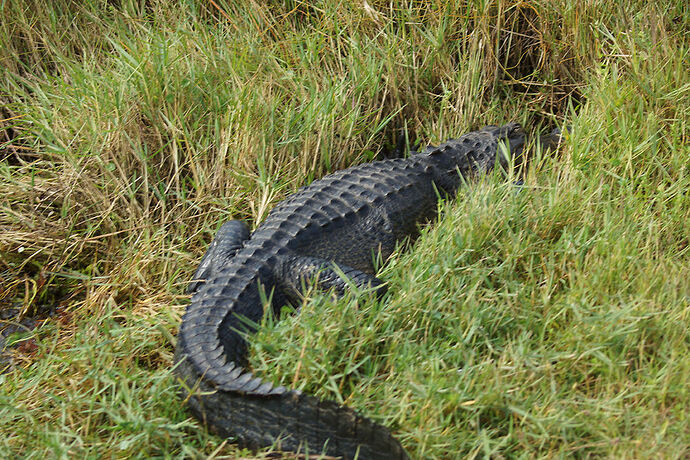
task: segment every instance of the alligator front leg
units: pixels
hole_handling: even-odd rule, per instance
[[[222,225],[213,241],[201,261],[187,289],[187,293],[192,294],[200,287],[202,283],[211,278],[214,272],[226,265],[230,260],[243,246],[245,242],[250,236],[250,231],[248,226],[244,222],[237,220],[230,220]]]
[[[339,298],[349,289],[350,283],[358,288],[365,289],[374,288],[378,296],[386,293],[386,286],[382,281],[374,276],[351,267],[316,257],[304,256],[292,256],[284,259],[276,269],[277,273],[276,279],[281,280],[281,287],[288,297],[296,300],[301,296],[305,287],[314,283],[320,289],[326,291],[331,289]]]

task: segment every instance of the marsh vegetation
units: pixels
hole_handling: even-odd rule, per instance
[[[410,1],[394,2],[167,0],[7,1],[0,5],[0,310],[19,309],[7,322],[36,317],[39,324],[8,337],[14,368],[0,375],[0,456],[21,458],[244,457],[254,456],[211,434],[187,414],[170,370],[176,330],[188,299],[183,289],[218,227],[232,217],[257,225],[277,202],[311,180],[354,164],[408,152],[411,145],[436,143],[485,125],[518,121],[534,134],[568,124],[572,129],[558,154],[532,156],[528,167],[510,172],[526,182],[519,194],[498,174],[461,192],[410,250],[397,252],[380,271],[390,288],[382,300],[350,297],[337,301],[314,292],[296,316],[268,322],[253,342],[253,368],[273,380],[345,404],[390,427],[414,458],[534,457],[685,458],[689,453],[690,243],[690,13],[685,2]]]

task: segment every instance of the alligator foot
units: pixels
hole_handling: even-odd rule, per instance
[[[243,222],[239,220],[230,220],[222,225],[213,241],[201,261],[187,289],[188,294],[192,294],[198,290],[202,283],[211,278],[214,272],[227,264],[230,260],[243,246],[245,241],[249,239],[250,235],[249,227]]]
[[[384,282],[374,276],[357,269],[316,257],[304,256],[294,256],[286,259],[282,265],[281,275],[279,279],[288,280],[286,284],[293,297],[299,297],[306,286],[314,282],[318,289],[325,291],[331,290],[339,297],[344,295],[352,286],[362,289],[374,288],[378,296],[385,294],[386,288]]]

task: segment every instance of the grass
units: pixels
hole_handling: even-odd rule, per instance
[[[62,457],[258,457],[212,435],[186,413],[170,371],[175,333],[187,301],[183,289],[218,226],[232,217],[259,224],[273,205],[302,185],[340,168],[392,154],[401,136],[406,146],[436,142],[485,125],[519,120],[533,133],[566,124],[573,128],[559,154],[533,156],[519,194],[500,177],[489,177],[442,207],[442,217],[409,249],[393,256],[379,274],[391,287],[382,301],[356,294],[337,302],[315,292],[298,315],[267,323],[253,343],[253,366],[265,376],[326,398],[339,400],[391,427],[414,458],[530,457],[684,458],[689,454],[690,296],[690,173],[689,8],[680,1],[607,3],[497,2],[264,2],[130,0],[71,3],[10,0],[0,3],[0,310],[19,304],[24,314],[44,318],[37,330],[13,336],[15,369],[0,376],[0,456],[21,458]]]

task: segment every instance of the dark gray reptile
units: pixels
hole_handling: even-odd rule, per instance
[[[298,303],[304,282],[316,282],[318,287],[342,295],[348,286],[338,273],[343,273],[358,287],[372,287],[381,293],[386,289],[374,275],[373,261],[379,252],[384,261],[395,248],[397,242],[417,236],[420,224],[435,218],[439,196],[453,196],[461,183],[475,174],[490,171],[496,162],[507,164],[498,144],[505,142],[512,156],[521,153],[526,135],[517,123],[500,127],[490,126],[403,159],[392,159],[365,164],[336,172],[303,188],[279,204],[253,234],[240,221],[231,221],[224,224],[202,260],[189,290],[194,293],[180,328],[176,350],[177,374],[185,384],[190,408],[195,415],[221,436],[230,437],[240,444],[252,448],[274,445],[285,451],[296,451],[308,445],[311,452],[321,452],[346,458],[375,459],[403,459],[409,456],[385,426],[377,424],[346,407],[270,383],[254,376],[247,368],[247,344],[240,331],[253,331],[244,318],[259,323],[264,315],[260,292],[273,293],[272,308],[277,315],[283,305]],[[546,136],[541,143],[555,141],[555,136]]]

